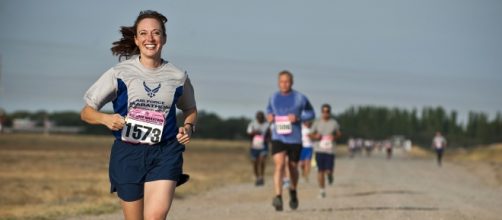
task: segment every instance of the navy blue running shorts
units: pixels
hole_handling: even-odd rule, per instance
[[[333,171],[334,167],[335,154],[320,153],[316,153],[316,163],[319,171],[326,171],[328,170]]]
[[[175,138],[155,145],[135,144],[128,143],[119,140],[115,140],[111,151],[109,169],[109,175],[111,186],[111,193],[117,192],[118,197],[125,201],[135,201],[143,198],[144,192],[144,183],[157,180],[172,180],[177,182],[182,172],[184,145],[180,144]]]

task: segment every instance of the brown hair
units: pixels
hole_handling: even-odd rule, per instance
[[[293,81],[293,74],[287,70],[282,70],[284,71],[279,72],[278,77],[282,77],[280,76],[285,75],[289,76],[289,77],[292,83]]]
[[[330,105],[325,103],[325,104],[322,105],[321,110],[322,112],[324,108],[327,108],[330,113],[331,111],[331,106]]]
[[[165,23],[167,22],[167,18],[163,15],[155,11],[151,10],[145,10],[141,11],[135,21],[133,26],[122,26],[120,30],[122,34],[122,38],[119,40],[112,43],[111,51],[114,56],[119,56],[119,61],[124,57],[128,60],[131,56],[139,54],[139,49],[135,43],[134,39],[137,33],[137,29],[138,23],[142,20],[146,18],[152,18],[157,20],[161,24],[163,37],[166,37],[166,32]]]

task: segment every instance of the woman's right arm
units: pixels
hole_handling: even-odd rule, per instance
[[[80,114],[82,120],[90,124],[94,124],[95,125],[100,124],[104,125],[109,128],[109,129],[114,131],[121,130],[123,127],[125,123],[124,119],[121,115],[117,114],[108,114],[100,112],[93,108],[88,105],[86,105],[82,110]]]

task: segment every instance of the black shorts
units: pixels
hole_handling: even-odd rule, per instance
[[[273,140],[272,143],[272,155],[273,155],[280,152],[286,151],[286,153],[288,157],[291,162],[298,162],[300,159],[300,155],[302,147],[302,144],[292,144],[284,143],[280,141]]]

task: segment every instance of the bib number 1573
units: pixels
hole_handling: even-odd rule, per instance
[[[123,137],[127,139],[133,139],[133,142],[147,142],[156,143],[160,142],[161,134],[161,129],[157,128],[153,128],[147,125],[135,124],[129,123],[124,124],[126,125]]]

